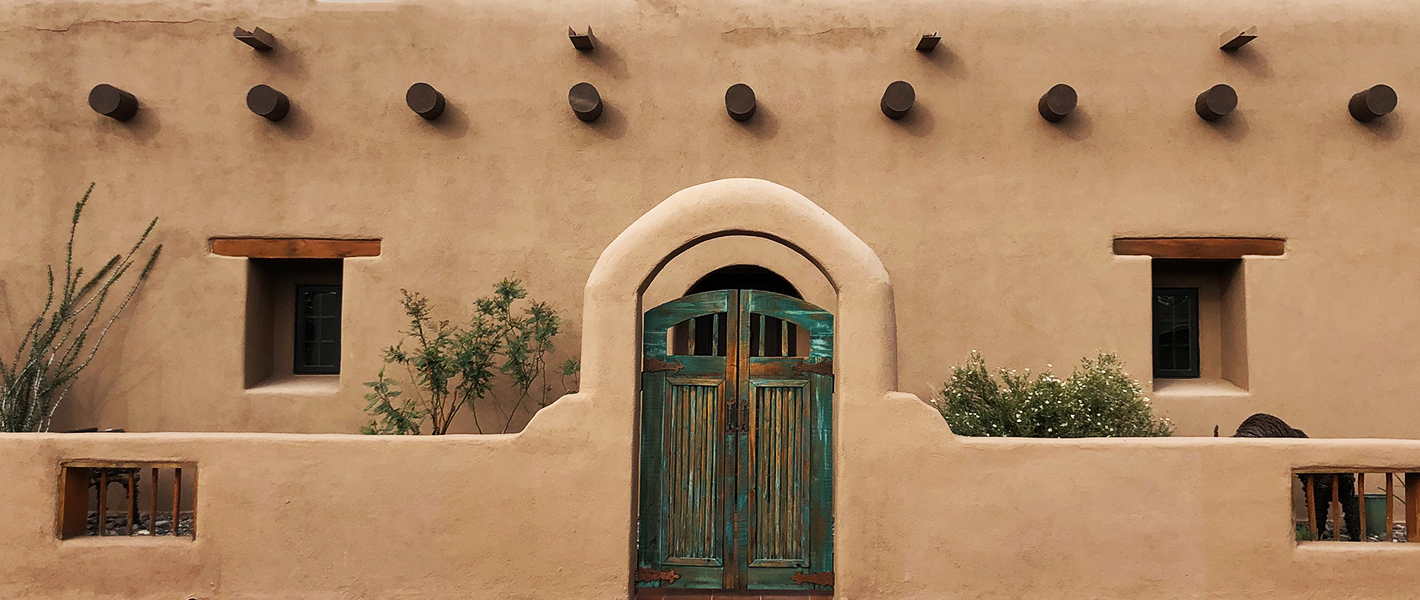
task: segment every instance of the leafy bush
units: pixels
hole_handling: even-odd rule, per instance
[[[1064,381],[1045,371],[1032,379],[1028,370],[1021,374],[1004,368],[998,369],[999,383],[988,369],[980,353],[974,351],[965,365],[953,367],[951,378],[932,400],[957,435],[972,436],[1074,438],[1085,437],[1155,437],[1172,435],[1173,427],[1167,419],[1155,419],[1148,398],[1144,397],[1140,385],[1123,371],[1123,363],[1114,354],[1102,353],[1095,359],[1084,358],[1080,366]]]
[[[529,302],[518,315],[511,307],[527,295],[520,280],[504,279],[496,285],[492,296],[476,300],[474,317],[465,325],[453,325],[447,320],[434,321],[429,301],[421,295],[403,290],[402,306],[410,321],[406,340],[385,350],[385,363],[374,381],[367,382],[366,410],[374,419],[360,431],[367,434],[419,434],[426,418],[433,436],[447,433],[454,417],[467,405],[479,433],[508,432],[519,409],[531,410],[532,402],[543,408],[552,400],[545,357],[556,348],[553,341],[562,323],[555,310],[543,302]],[[485,398],[497,407],[497,374],[505,375],[517,397],[513,408],[486,429],[477,409]],[[390,366],[403,367],[409,377],[409,396],[400,389],[401,383],[385,375]],[[569,359],[558,371],[562,378],[575,377],[579,370],[577,361]],[[413,349],[404,348],[405,341],[412,342]],[[494,429],[497,421],[502,421],[501,429]]]
[[[92,183],[74,209],[65,255],[64,279],[56,292],[54,267],[48,267],[48,293],[42,311],[31,323],[19,343],[11,363],[0,359],[0,432],[48,432],[55,411],[86,367],[90,364],[107,333],[148,277],[162,249],[160,244],[152,250],[135,279],[112,311],[105,316],[105,305],[115,293],[115,285],[138,264],[135,259],[157,223],[154,218],[126,254],[115,255],[96,272],[86,278],[84,267],[74,268],[74,243],[80,218],[94,188]],[[102,323],[97,331],[90,333],[96,323]]]

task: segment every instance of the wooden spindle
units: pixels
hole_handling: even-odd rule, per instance
[[[135,469],[127,469],[127,492],[126,496],[127,514],[127,520],[126,535],[132,536],[133,532],[136,514]]]
[[[723,325],[720,321],[720,313],[715,313],[712,317],[712,333],[711,337],[712,349],[711,356],[720,356],[719,337],[720,332]]]
[[[781,357],[787,357],[792,356],[789,345],[790,337],[789,331],[792,326],[793,325],[786,320],[781,320],[781,329],[780,333],[781,345]]]
[[[156,518],[158,502],[157,503],[158,489],[158,481],[159,469],[155,467],[151,469],[150,516],[149,530],[150,535],[156,535]]]
[[[105,468],[100,468],[100,483],[98,493],[98,535],[102,536],[106,535],[106,525],[107,491],[108,483],[107,476],[109,471]]]
[[[758,356],[769,356],[767,352],[767,323],[768,318],[761,316],[758,322],[759,338],[759,352]]]
[[[172,501],[172,518],[171,535],[177,536],[178,525],[180,513],[181,481],[182,475],[182,468],[174,468],[174,477]]]
[[[1306,483],[1306,506],[1309,526],[1310,538],[1313,541],[1319,541],[1319,532],[1317,528],[1317,524],[1315,508],[1315,496],[1313,480],[1314,476],[1310,474],[1305,475]]]
[[[1388,472],[1386,475],[1386,500],[1384,541],[1394,541],[1392,531],[1394,522],[1393,518],[1394,514],[1394,507],[1393,474]]]
[[[1332,473],[1332,497],[1330,511],[1330,515],[1333,526],[1333,537],[1334,541],[1341,541],[1341,532],[1342,520],[1340,512],[1339,491],[1339,474]]]
[[[1365,478],[1365,472],[1357,473],[1358,507],[1358,511],[1360,527],[1360,541],[1365,542],[1369,541],[1367,536],[1366,507]]]
[[[1420,505],[1420,472],[1406,473],[1405,484],[1406,500],[1405,517],[1407,536],[1407,541],[1411,543],[1420,543],[1420,510],[1417,510],[1417,505]]]

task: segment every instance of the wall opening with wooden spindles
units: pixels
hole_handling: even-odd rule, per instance
[[[62,539],[115,536],[195,538],[196,525],[195,506],[197,479],[196,465],[190,463],[123,462],[85,461],[62,464],[58,535]]]
[[[1296,538],[1298,542],[1323,542],[1338,541],[1420,543],[1420,525],[1417,521],[1417,507],[1420,503],[1420,469],[1344,469],[1299,469],[1295,474],[1293,511],[1296,523]]]

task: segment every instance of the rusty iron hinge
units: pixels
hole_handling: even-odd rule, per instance
[[[833,587],[834,583],[834,571],[823,572],[810,574],[804,573],[797,573],[790,576],[791,580],[801,586],[812,584],[825,587]]]
[[[642,567],[638,567],[636,571],[635,578],[636,583],[663,582],[664,585],[670,585],[680,578],[681,576],[672,569],[665,571],[658,571],[653,569]]]
[[[671,371],[677,373],[685,367],[677,362],[669,362],[649,357],[644,359],[643,366],[643,373],[647,373],[665,371]]]
[[[808,361],[796,363],[793,367],[793,371],[800,373],[810,373],[829,376],[833,376],[833,365],[832,358],[818,362],[808,362]]]

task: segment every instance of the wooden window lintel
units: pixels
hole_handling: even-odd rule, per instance
[[[1269,256],[1282,256],[1285,251],[1285,240],[1277,238],[1241,237],[1163,237],[1157,238],[1117,238],[1112,242],[1115,255],[1141,255],[1167,259],[1239,259],[1246,255]]]
[[[381,239],[289,238],[261,237],[216,237],[209,240],[211,251],[214,255],[250,258],[290,258],[323,259],[379,256],[381,252]]]

